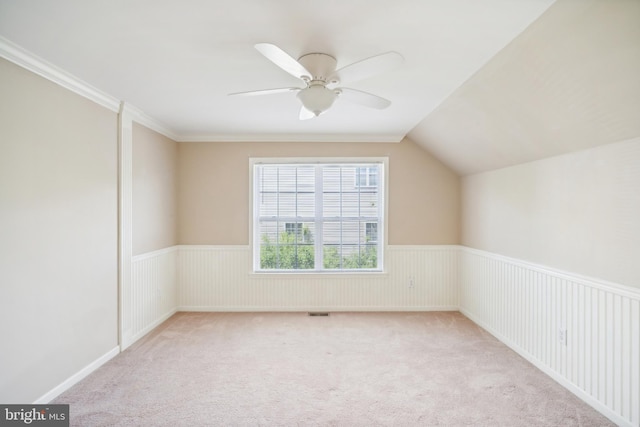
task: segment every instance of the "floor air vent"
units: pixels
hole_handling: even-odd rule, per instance
[[[308,315],[311,316],[325,316],[325,317],[329,316],[329,313],[327,312],[309,312]]]

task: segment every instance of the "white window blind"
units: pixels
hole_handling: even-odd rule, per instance
[[[381,271],[383,241],[377,237],[382,235],[384,214],[383,162],[365,163],[306,164],[300,163],[261,163],[253,165],[254,187],[254,271],[307,272],[335,271]]]

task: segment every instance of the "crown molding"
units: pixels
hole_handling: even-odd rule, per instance
[[[44,78],[100,105],[114,112],[119,112],[122,101],[96,88],[58,67],[5,38],[0,35],[0,57],[5,59]],[[179,141],[180,137],[160,123],[148,116],[140,110],[127,103],[126,107],[131,114],[134,121],[159,133],[175,141]]]
[[[156,120],[147,115],[141,110],[134,106],[130,104],[126,103],[126,109],[130,112],[133,121],[146,127],[174,141],[178,141],[182,138],[177,134],[160,123]]]
[[[388,135],[368,134],[228,134],[194,135],[181,135],[171,130],[161,123],[147,115],[141,110],[126,102],[126,107],[131,116],[132,120],[177,142],[310,142],[317,143],[326,142],[391,143],[399,143],[406,135],[392,134]],[[0,35],[0,57],[5,59],[102,106],[114,112],[119,113],[122,101],[94,87],[62,69],[30,52]]]
[[[179,137],[178,142],[311,142],[315,143],[328,142],[338,142],[347,143],[352,142],[365,143],[398,143],[403,139],[405,135],[385,135],[363,134],[216,134],[212,135],[188,135]]]
[[[63,87],[96,103],[114,112],[119,112],[120,101],[83,81],[58,67],[39,57],[10,41],[0,36],[0,56],[34,73]]]

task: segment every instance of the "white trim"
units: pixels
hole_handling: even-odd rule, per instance
[[[457,271],[458,250],[442,250],[389,252],[387,260],[388,270],[384,273],[360,272],[336,273],[249,273],[253,252],[247,247],[232,247],[231,251],[219,250],[214,247],[200,246],[201,250],[185,247],[178,253],[178,310],[247,311],[255,310],[266,311],[299,311],[311,308],[332,311],[428,310],[449,309],[455,310],[458,306]],[[409,285],[413,277],[414,286]]]
[[[47,404],[61,394],[76,384],[95,371],[107,362],[116,356],[120,353],[120,347],[114,347],[106,353],[95,360],[51,390],[46,393],[32,403],[35,404]]]
[[[388,177],[389,161],[389,156],[380,156],[374,157],[360,156],[358,157],[253,157],[249,157],[250,209],[249,227],[250,239],[250,249],[252,253],[250,271],[254,274],[313,274],[322,275],[328,273],[387,273],[385,256],[388,240],[388,216],[389,208],[387,203],[389,187]],[[260,238],[256,230],[260,219],[258,209],[255,204],[257,180],[256,166],[273,164],[299,165],[310,165],[315,166],[315,209],[314,218],[316,235],[323,236],[322,219],[322,188],[323,182],[321,168],[327,165],[346,165],[379,164],[379,181],[383,186],[382,191],[377,191],[378,205],[383,207],[377,211],[378,231],[382,238],[377,240],[378,268],[363,270],[339,270],[333,271],[322,268],[323,262],[322,244],[314,244],[315,254],[315,269],[306,271],[292,270],[294,271],[279,270],[271,271],[258,269],[260,262],[259,256]]]
[[[152,258],[158,256],[178,251],[180,246],[176,245],[157,250],[136,255],[132,256],[132,262],[140,261],[146,259]]]
[[[442,249],[457,250],[465,248],[460,245],[453,244],[449,245],[445,244],[446,245],[387,245],[388,250],[397,252],[422,250],[423,251],[441,251]]]
[[[581,275],[535,263],[514,258],[490,252],[464,246],[460,246],[463,251],[485,257],[509,263],[545,274],[553,275],[561,279],[569,280],[592,288],[614,293],[618,295],[635,299],[640,300],[640,288],[636,288],[596,278]]]
[[[126,303],[122,315],[123,333],[121,339],[121,347],[123,351],[174,314],[178,304],[177,300],[178,246],[172,246],[166,248],[132,257],[131,268],[131,284],[129,289],[125,289],[124,295]]]
[[[389,238],[389,191],[390,185],[389,181],[390,173],[389,169],[391,161],[389,156],[380,157],[383,166],[381,172],[380,172],[382,176],[378,178],[383,183],[384,187],[382,192],[378,192],[379,200],[383,208],[382,217],[383,215],[382,226],[381,228],[379,223],[377,231],[378,235],[377,244],[378,248],[379,264],[381,264],[384,272],[388,272],[389,270],[387,263],[387,254]]]
[[[311,280],[316,279],[326,280],[331,279],[368,280],[384,278],[385,279],[390,276],[389,271],[357,270],[329,270],[321,271],[315,270],[306,272],[298,270],[283,271],[281,270],[272,271],[266,270],[255,272],[252,271],[247,274],[250,279],[281,281],[286,280]]]
[[[171,130],[160,122],[148,116],[142,111],[127,104],[134,121],[159,133],[177,142],[339,142],[400,143],[404,138],[406,134],[392,134],[388,135],[370,134],[283,134],[278,133],[268,134],[226,134],[182,135]],[[5,38],[0,35],[0,56],[15,64],[94,102],[114,112],[118,112],[122,101],[95,87]]]
[[[408,312],[459,311],[458,306],[369,306],[365,307],[361,306],[343,306],[319,307],[315,306],[311,307],[293,307],[287,306],[277,307],[265,306],[267,307],[255,306],[182,306],[177,309],[178,312],[319,312],[328,312],[332,313],[345,312]]]
[[[118,183],[118,304],[118,342],[121,347],[125,338],[129,336],[128,313],[131,307],[132,261],[132,254],[133,240],[132,236],[133,216],[133,143],[132,128],[133,124],[131,110],[128,105],[122,101],[118,117],[118,154],[119,158]]]
[[[0,56],[11,62],[69,90],[102,106],[114,112],[119,112],[121,101],[47,61],[30,52],[5,38],[0,35]],[[179,140],[179,136],[140,110],[127,104],[133,120],[175,141]]]
[[[615,423],[622,426],[637,425],[637,406],[628,420],[619,405],[637,405],[637,389],[630,389],[628,384],[638,378],[638,334],[637,321],[633,321],[631,307],[637,307],[640,300],[640,289],[577,274],[473,248],[461,247],[459,291],[467,296],[461,298],[459,311],[585,402]],[[617,397],[617,403],[609,402],[591,388],[605,370],[623,394]],[[559,344],[554,330],[566,330],[572,328],[569,344]],[[598,356],[587,357],[583,353],[593,352],[597,343],[594,333],[601,334],[601,347],[605,347],[606,356],[598,350]],[[580,319],[590,309],[597,310],[595,319],[588,314],[591,324],[579,325]],[[465,253],[475,260],[467,271],[464,259]],[[622,369],[630,371],[634,376],[625,380]],[[612,317],[612,310],[626,306],[626,310],[622,310]],[[529,315],[517,315],[523,308]],[[515,328],[509,326],[512,321],[518,324]],[[612,359],[612,354],[620,354],[619,358]]]
[[[178,138],[178,142],[191,142],[195,143],[202,142],[310,142],[314,143],[319,142],[341,142],[345,143],[356,142],[379,143],[399,143],[405,138],[404,134],[387,135],[367,134],[279,134],[224,134],[202,135],[182,135]]]
[[[190,245],[177,245],[179,251],[190,251],[188,250],[201,251],[223,252],[232,251],[246,251],[250,250],[251,246],[249,245]]]
[[[318,236],[315,240],[321,243],[314,242],[314,269],[317,274],[323,270],[324,260],[324,244],[323,246],[324,234],[323,211],[324,207],[323,199],[324,191],[323,166],[317,163],[314,167],[314,192],[314,218],[315,235]],[[260,253],[261,249],[258,244],[259,238],[259,230],[253,229],[254,237],[254,261],[253,272],[265,272],[260,268]],[[260,216],[255,204],[257,197],[255,190],[253,194],[254,216],[254,224],[258,225],[260,220]],[[339,242],[342,243],[342,235]],[[278,229],[276,233],[281,233]],[[342,199],[342,191],[340,195]]]
[[[499,333],[478,318],[467,311],[460,307],[459,311],[464,315],[475,323],[480,326],[532,364],[593,408],[608,418],[619,426],[623,426],[634,427],[631,423],[609,408],[601,402],[588,394],[574,384],[540,361],[505,336]]]
[[[141,110],[136,107],[127,104],[131,114],[132,120],[174,141],[178,141],[180,138],[176,133],[170,130],[159,122],[147,115]]]
[[[11,62],[61,86],[94,102],[112,111],[119,112],[120,101],[104,92],[81,80],[60,68],[26,50],[5,38],[0,35],[0,56]]]
[[[127,349],[137,341],[142,338],[147,334],[160,325],[180,310],[174,308],[169,311],[147,326],[134,335],[130,337],[124,337],[120,347],[122,352]]]
[[[381,163],[388,167],[389,156],[378,156],[340,157],[315,157],[250,157],[250,166],[258,164],[280,164],[284,163],[289,164],[303,164],[307,165],[326,164],[350,164],[373,163]]]

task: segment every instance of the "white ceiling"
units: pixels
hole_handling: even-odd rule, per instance
[[[399,141],[547,9],[554,0],[241,0],[56,0],[0,0],[0,36],[111,96],[132,104],[183,141],[196,140]],[[339,67],[392,49],[403,55],[406,61],[397,69],[347,86],[377,94],[392,101],[391,107],[380,111],[341,102],[320,118],[298,121],[299,102],[292,93],[258,97],[228,97],[227,93],[298,85],[299,81],[276,67],[252,47],[259,42],[275,43],[295,58],[310,52],[322,52],[337,57]]]

